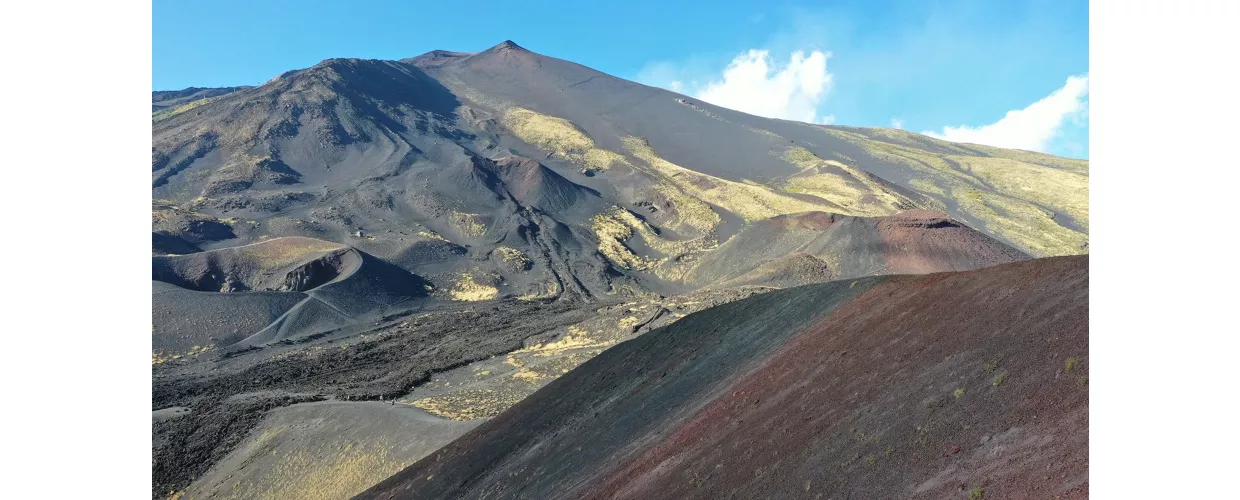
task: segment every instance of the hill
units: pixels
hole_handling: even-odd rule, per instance
[[[504,411],[598,355],[711,307],[784,288],[879,275],[964,271],[1039,257],[1088,251],[1088,163],[1029,152],[945,142],[898,130],[814,125],[752,116],[628,81],[505,42],[479,53],[436,51],[403,60],[329,59],[308,68],[287,71],[258,86],[152,93],[152,235],[154,495],[225,495],[225,477],[246,477],[253,494],[309,495],[294,485],[336,484],[316,491],[355,494],[439,446],[404,446],[383,437],[405,421],[401,442],[444,443]],[[386,458],[364,475],[338,468],[292,467],[259,455],[319,456],[313,442],[272,437],[299,419],[319,430],[352,429],[338,446],[356,445]],[[352,422],[361,414],[375,425]]]
[[[501,295],[589,299],[613,293],[679,293],[703,286],[681,280],[695,261],[707,257],[750,223],[813,211],[860,217],[890,216],[913,209],[935,211],[1033,257],[1087,251],[1087,163],[1033,153],[949,143],[901,131],[812,125],[755,117],[620,79],[506,43],[478,53],[436,52],[402,61],[335,59],[281,75],[264,85],[234,91],[154,123],[152,195],[187,211],[229,222],[238,246],[264,237],[303,236],[345,243],[441,282],[481,277]],[[503,256],[530,263],[514,273]],[[432,240],[454,245],[434,250]]]
[[[208,346],[226,351],[255,347],[277,341],[295,340],[361,321],[372,320],[395,306],[412,302],[427,295],[429,285],[419,277],[352,248],[320,240],[296,237],[284,237],[244,246],[182,255],[153,256],[154,296],[153,348],[158,358],[160,352],[172,353],[198,346]]]
[[[1025,261],[968,272],[870,278],[786,289],[708,309],[604,352],[503,413],[365,493],[358,498],[940,498],[950,496],[1086,498],[1088,491],[1088,261],[1084,256]]]

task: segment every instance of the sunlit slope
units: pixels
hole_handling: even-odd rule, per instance
[[[1029,152],[947,142],[900,130],[825,126],[761,118],[718,107],[679,94],[626,81],[568,62],[532,53],[508,42],[483,52],[442,57],[425,56],[406,60],[424,69],[461,99],[464,114],[506,146],[505,134],[537,149],[543,159],[630,183],[633,170],[645,174],[632,193],[635,202],[656,201],[669,205],[668,225],[707,233],[719,223],[714,215],[703,213],[700,201],[716,212],[726,211],[748,222],[785,214],[816,210],[859,216],[889,215],[915,207],[943,211],[1034,256],[1086,253],[1088,246],[1088,162]]]

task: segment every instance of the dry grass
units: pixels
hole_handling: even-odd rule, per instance
[[[486,283],[478,283],[472,273],[462,273],[452,285],[452,288],[447,291],[448,295],[452,300],[461,301],[482,301],[495,299],[499,295],[499,291],[496,287]]]
[[[446,238],[432,231],[427,230],[425,231],[420,231],[416,233],[419,236],[425,238],[437,240],[445,242],[450,242]]]
[[[710,205],[688,194],[674,184],[664,180],[657,183],[653,188],[656,193],[666,199],[672,206],[672,219],[667,226],[680,233],[700,236],[704,236],[714,231],[723,221]]]
[[[615,340],[597,340],[586,330],[578,326],[570,326],[567,333],[557,340],[520,349],[509,354],[510,359],[513,355],[528,354],[537,357],[548,357],[561,355],[570,350],[586,348],[609,347],[615,344]]]
[[[646,268],[654,264],[643,257],[637,255],[625,245],[626,241],[633,237],[633,230],[621,219],[615,216],[614,209],[591,217],[590,228],[598,240],[598,251],[618,267],[629,270],[638,270]]]
[[[830,211],[833,207],[809,202],[774,192],[768,188],[731,181],[693,171],[667,161],[659,156],[644,139],[636,137],[625,137],[624,142],[626,147],[633,155],[647,164],[652,169],[651,173],[671,183],[687,195],[724,208],[749,222],[785,214],[824,210]]]
[[[591,229],[599,240],[598,251],[620,268],[634,270],[650,270],[661,278],[674,281],[681,279],[690,266],[686,261],[691,259],[676,258],[691,254],[706,252],[718,247],[717,239],[710,235],[684,240],[671,240],[663,238],[647,223],[621,207],[613,206],[606,211],[596,215],[591,220]],[[641,256],[633,252],[625,243],[638,236],[645,245],[664,256],[659,257]]]
[[[200,356],[214,350],[215,346],[211,345],[201,346],[196,345],[184,352],[172,352],[160,350],[152,350],[152,365],[164,364],[172,361],[192,358]]]
[[[392,445],[383,440],[371,443],[340,442],[334,441],[317,443],[291,453],[280,453],[274,442],[294,439],[284,434],[296,433],[294,429],[282,426],[263,430],[253,446],[263,452],[252,457],[251,461],[270,463],[270,467],[259,480],[233,482],[224,495],[229,499],[278,499],[293,498],[315,500],[348,498],[359,493],[410,465],[412,461],[395,458],[391,453]]]
[[[554,155],[565,158],[583,167],[583,171],[592,172],[605,171],[615,164],[629,164],[626,158],[612,151],[596,148],[593,140],[582,130],[568,120],[535,112],[531,110],[517,107],[508,110],[503,116],[503,124],[522,140]]]
[[[215,98],[203,98],[180,105],[173,108],[166,108],[157,112],[153,113],[153,121],[156,122],[164,120],[199,107],[212,101]]]
[[[524,398],[527,394],[523,392],[488,389],[468,389],[450,394],[429,397],[416,400],[409,404],[439,417],[460,421],[494,417]]]
[[[481,222],[482,214],[465,213],[452,211],[449,215],[449,220],[458,233],[467,237],[479,237],[485,234],[487,230],[486,225]]]
[[[1089,209],[1088,202],[1088,176],[1066,170],[1055,169],[1003,158],[951,157],[965,169],[988,184],[997,191],[1010,197],[1026,200],[1070,216],[1082,227],[1088,230]]]
[[[569,121],[561,118],[545,115],[523,108],[512,108],[505,113],[503,121],[505,126],[509,128],[521,139],[546,151],[561,154],[573,153],[582,154],[594,147],[594,143],[584,132]]]
[[[973,153],[962,146],[901,132],[871,132],[891,141],[873,140],[861,134],[825,128],[826,133],[859,145],[871,158],[907,167],[916,176],[909,186],[925,194],[954,201],[962,211],[981,222],[987,230],[1033,256],[1069,255],[1088,252],[1088,234],[1060,225],[1055,219],[1056,214],[1068,215],[1087,231],[1088,223],[1088,170],[1072,160],[1064,159],[1065,168],[1051,167],[1043,164],[1023,162],[1014,158],[1023,158],[1048,163],[1055,157],[983,147],[1005,157],[991,157],[960,154],[938,155],[905,145],[927,143],[956,152]]]
[[[499,255],[503,262],[515,268],[523,269],[532,262],[519,250],[514,248],[503,246],[495,247],[495,252]]]

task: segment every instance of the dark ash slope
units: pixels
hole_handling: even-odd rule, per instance
[[[1086,497],[1088,453],[1087,366],[1088,264],[1085,256],[1024,261],[970,272],[865,279],[788,289],[706,310],[603,353],[474,431],[363,494],[360,498],[835,498],[942,498],[982,490],[986,497]]]

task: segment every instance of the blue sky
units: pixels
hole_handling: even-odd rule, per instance
[[[673,6],[642,0],[619,2],[427,2],[225,1],[203,2],[156,0],[153,5],[153,89],[259,84],[284,71],[309,66],[328,57],[404,58],[435,49],[479,51],[508,38],[535,52],[577,62],[617,76],[672,89],[720,105],[767,116],[848,125],[898,127],[955,140],[1039,150],[1065,156],[1088,157],[1088,2],[1084,0],[1002,1],[965,0],[781,2],[678,2]]]

